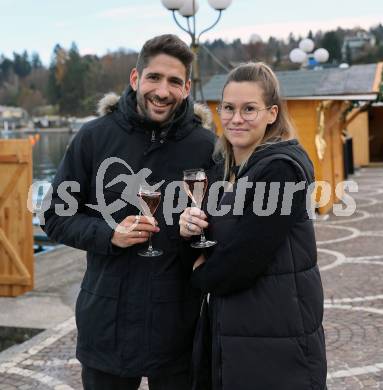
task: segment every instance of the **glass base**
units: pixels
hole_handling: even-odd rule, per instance
[[[217,241],[205,240],[207,241],[200,241],[191,243],[191,245],[190,246],[194,248],[207,248],[213,246],[217,244]]]
[[[163,251],[158,249],[151,249],[153,250],[146,249],[148,250],[139,251],[138,254],[139,256],[146,257],[155,257],[159,256],[163,254]]]

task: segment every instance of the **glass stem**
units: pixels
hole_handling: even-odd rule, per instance
[[[152,234],[150,231],[149,236],[149,242],[148,251],[152,252],[153,251],[152,242]]]
[[[205,243],[207,241],[204,233],[204,229],[202,229],[201,232],[200,238],[200,242]],[[202,203],[201,201],[201,206],[200,206],[196,203],[195,203],[197,208],[199,208],[201,210]]]
[[[200,241],[202,242],[206,242],[206,237],[205,236],[204,231],[202,228]]]

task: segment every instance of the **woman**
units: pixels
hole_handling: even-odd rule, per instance
[[[314,230],[306,208],[306,198],[311,196],[307,188],[314,181],[312,162],[293,135],[293,129],[282,102],[277,80],[271,69],[263,63],[249,63],[240,66],[230,72],[224,87],[219,111],[224,131],[217,148],[217,154],[223,156],[223,163],[217,166],[219,180],[226,179],[231,183],[231,188],[220,196],[219,208],[229,207],[231,211],[223,216],[211,216],[209,223],[209,233],[218,243],[214,248],[199,256],[193,267],[192,284],[209,295],[208,304],[211,336],[211,372],[207,373],[194,361],[194,389],[210,388],[218,390],[325,390],[326,370],[325,339],[322,326],[323,308],[323,292],[318,268]],[[180,234],[187,239],[199,234],[207,225],[205,213],[188,207],[180,218]],[[238,212],[238,199],[244,194],[243,185],[245,180],[254,185],[243,196],[243,213]],[[291,196],[291,189],[296,183],[298,190]],[[207,350],[204,360],[210,354]]]

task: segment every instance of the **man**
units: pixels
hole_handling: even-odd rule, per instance
[[[189,368],[194,327],[199,311],[199,293],[189,286],[189,276],[181,264],[179,253],[179,234],[177,217],[171,225],[166,225],[161,205],[156,213],[157,227],[144,217],[138,217],[139,210],[130,203],[112,213],[113,220],[119,224],[113,227],[97,206],[100,194],[97,173],[110,158],[119,158],[105,170],[102,183],[105,207],[121,202],[121,195],[128,185],[115,179],[128,174],[126,163],[135,173],[148,168],[152,173],[147,179],[154,183],[164,182],[163,187],[175,180],[182,180],[183,169],[210,167],[215,135],[202,127],[200,119],[194,114],[193,103],[189,97],[191,83],[190,77],[193,54],[184,42],[174,35],[162,35],[147,41],[140,52],[136,68],[131,71],[130,86],[116,104],[103,109],[107,114],[83,126],[69,147],[54,180],[51,206],[45,213],[45,230],[50,237],[62,243],[87,251],[87,268],[76,305],[76,318],[78,330],[77,357],[83,365],[82,377],[85,390],[122,390],[138,389],[142,376],[148,376],[150,390],[186,390],[190,388]],[[81,187],[72,186],[70,194],[78,201],[78,209],[73,216],[58,216],[54,206],[62,206],[59,184],[65,181],[77,181]],[[138,252],[147,246],[149,233],[153,233],[154,246],[164,251],[162,256],[150,258],[138,256]]]

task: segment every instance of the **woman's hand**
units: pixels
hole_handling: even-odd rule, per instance
[[[180,230],[180,235],[184,238],[188,239],[195,235],[200,235],[203,229],[208,227],[207,218],[206,214],[198,208],[194,207],[187,207],[181,215],[179,220]]]
[[[193,271],[199,266],[203,264],[206,260],[204,255],[202,253],[194,263],[193,267]]]

